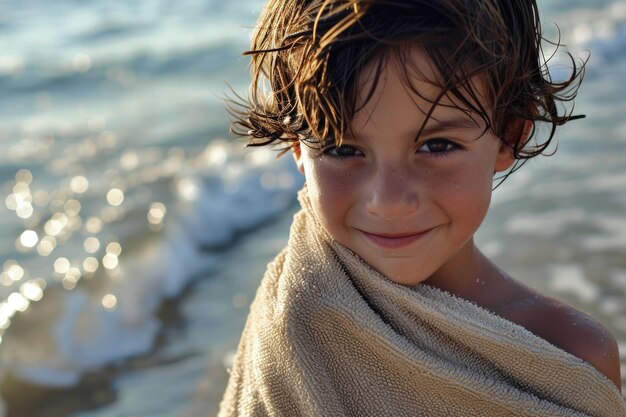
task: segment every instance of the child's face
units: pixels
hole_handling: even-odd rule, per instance
[[[437,106],[420,137],[415,139],[431,105],[410,91],[403,79],[396,58],[390,58],[372,98],[363,109],[356,113],[352,124],[356,138],[345,138],[342,147],[329,146],[323,153],[303,145],[293,147],[299,169],[305,175],[309,194],[316,215],[333,238],[356,253],[370,265],[397,283],[411,285],[424,281],[437,272],[448,274],[466,273],[474,249],[472,237],[486,215],[490,203],[493,173],[507,169],[514,162],[510,151],[491,131],[481,136],[485,125],[478,115],[468,116],[457,107]],[[411,54],[417,69],[429,79],[434,79],[428,55],[416,48]],[[412,83],[421,95],[434,99],[440,89],[414,75]],[[365,68],[361,91],[366,92],[371,82],[366,75],[373,68]],[[449,98],[443,98],[441,104],[454,104]]]

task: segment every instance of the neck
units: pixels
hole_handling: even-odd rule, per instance
[[[480,305],[484,305],[483,299],[485,294],[484,287],[492,283],[498,274],[498,270],[478,249],[471,239],[463,248],[452,257],[448,262],[425,281],[426,284],[450,293],[454,295],[474,302]]]

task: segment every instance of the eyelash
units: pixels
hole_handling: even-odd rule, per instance
[[[423,153],[435,157],[440,157],[447,156],[456,151],[462,149],[461,146],[447,139],[438,138],[428,140],[421,144],[421,145],[418,149],[418,153]],[[341,159],[361,156],[362,152],[356,147],[349,145],[344,145],[338,146],[332,145],[328,145],[321,150],[321,154]],[[433,144],[445,145],[447,149],[440,151],[420,151],[423,147],[428,147],[429,143],[432,147]],[[360,154],[344,155],[335,154],[336,149],[347,148],[359,153]]]
[[[363,153],[356,148],[356,147],[349,145],[344,145],[338,146],[332,145],[328,145],[321,150],[321,154],[330,156],[335,158],[339,158],[340,159],[354,157],[359,156],[361,155],[343,155],[333,154],[332,152],[336,151],[337,149],[346,148],[352,149],[362,154]]]
[[[439,138],[427,140],[418,148],[418,152],[422,153],[420,150],[425,147],[428,147],[429,144],[433,145],[434,144],[442,144],[446,146],[445,150],[436,152],[432,151],[426,152],[422,152],[434,157],[440,157],[447,156],[457,151],[462,149],[462,147],[454,142],[447,139]]]

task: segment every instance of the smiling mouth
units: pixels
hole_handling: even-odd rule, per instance
[[[376,234],[367,232],[360,230],[361,233],[370,241],[380,247],[387,249],[398,249],[409,245],[426,235],[433,229],[429,229],[421,232],[405,234]]]

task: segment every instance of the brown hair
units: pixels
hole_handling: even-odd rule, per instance
[[[524,161],[545,151],[554,135],[556,127],[581,116],[575,116],[560,104],[574,99],[584,72],[584,61],[579,67],[568,52],[572,65],[570,77],[563,82],[552,82],[542,48],[543,39],[536,0],[269,0],[259,20],[250,51],[252,80],[248,99],[230,100],[230,109],[235,118],[231,129],[236,135],[248,138],[250,147],[282,143],[287,150],[297,140],[315,144],[332,137],[339,144],[357,110],[358,77],[366,65],[376,62],[375,80],[366,96],[365,103],[371,97],[382,71],[386,54],[393,52],[406,64],[407,48],[417,45],[424,49],[441,75],[439,97],[433,101],[428,117],[443,96],[452,97],[469,111],[476,112],[496,135],[511,146],[516,159]],[[547,122],[550,128],[546,138],[537,141],[535,123],[527,141],[522,141],[520,121]],[[484,109],[472,79],[475,75],[485,79],[490,109]],[[407,71],[411,65],[401,65]]]

